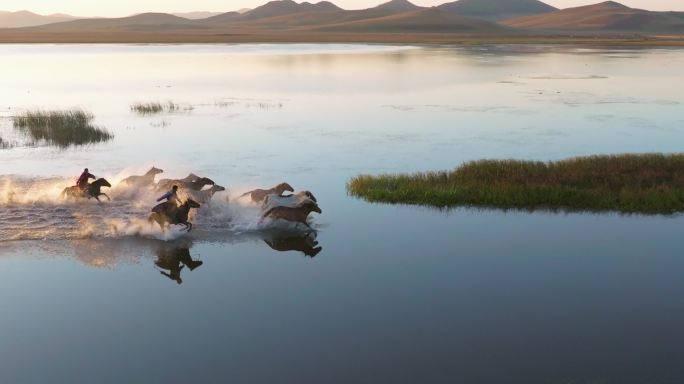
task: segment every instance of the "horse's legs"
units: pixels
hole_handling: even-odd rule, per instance
[[[187,228],[187,232],[190,232],[191,231],[193,227],[192,223],[188,222],[185,223],[185,224]]]
[[[99,197],[100,196],[105,196],[108,200],[109,201],[111,202],[111,198],[106,194],[104,193],[100,193]]]

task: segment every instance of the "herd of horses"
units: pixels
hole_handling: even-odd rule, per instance
[[[156,175],[163,173],[163,170],[153,167],[143,175],[130,176],[122,180],[119,185],[129,188],[144,189],[150,189],[157,192],[168,191],[174,186],[179,186],[179,195],[185,197],[184,201],[179,205],[174,202],[166,202],[156,205],[151,211],[148,222],[155,222],[164,230],[172,225],[183,225],[188,232],[192,230],[193,226],[189,219],[191,209],[200,208],[201,204],[209,203],[215,193],[227,190],[209,178],[198,176],[192,173],[182,179],[162,179],[155,182]],[[322,213],[315,196],[309,191],[296,192],[288,183],[281,183],[270,189],[256,189],[243,194],[238,198],[248,198],[254,203],[261,207],[261,216],[260,223],[267,219],[278,220],[283,220],[295,223],[295,227],[302,224],[309,230],[313,231],[308,222],[309,215],[313,212]],[[107,194],[101,191],[102,187],[112,188],[111,184],[104,178],[100,178],[89,184],[85,189],[74,186],[65,188],[61,194],[61,198],[80,199],[94,199],[101,203],[100,197],[105,196],[109,202],[111,199]]]

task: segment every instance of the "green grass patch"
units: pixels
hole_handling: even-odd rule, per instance
[[[180,110],[180,106],[170,101],[163,103],[159,102],[135,103],[130,106],[131,111],[141,115],[152,115],[162,113],[171,113]]]
[[[467,206],[512,209],[582,211],[613,211],[625,213],[670,214],[684,211],[684,154],[623,154],[625,155],[583,157],[550,162],[507,160],[482,160],[465,163],[452,171],[431,172],[410,174],[360,175],[347,182],[347,190],[352,195],[373,202],[412,204],[439,207]]]
[[[53,145],[63,148],[74,146],[104,142],[112,139],[113,135],[105,130],[92,125],[92,121],[94,117],[91,113],[76,109],[75,110],[59,111],[27,111],[20,115],[13,117],[13,124],[15,128],[25,133],[36,143],[44,142],[49,145]]]

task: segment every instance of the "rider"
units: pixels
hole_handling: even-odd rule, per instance
[[[163,200],[167,200],[170,204],[171,203],[175,205],[178,205],[178,194],[177,196],[178,186],[174,185],[171,190],[166,193],[160,197],[156,200],[158,202]]]
[[[93,179],[97,178],[94,175],[90,174],[88,168],[85,168],[83,172],[79,177],[77,181],[76,185],[80,190],[84,190],[87,189],[88,185],[88,180],[92,178]]]

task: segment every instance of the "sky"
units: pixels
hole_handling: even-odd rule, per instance
[[[254,7],[264,4],[268,0],[96,0],[1,0],[0,5],[0,10],[12,11],[27,10],[40,14],[65,13],[80,16],[97,16],[108,17],[127,16],[131,14],[150,11],[165,12],[210,11],[218,11],[222,12]],[[671,10],[684,11],[684,0],[617,0],[624,4],[633,7],[654,10]],[[387,0],[331,0],[344,9],[359,9],[374,6]],[[603,1],[601,0],[546,0],[548,4],[561,8],[591,4]],[[414,0],[415,4],[423,6],[433,6],[454,0]],[[300,2],[305,0],[295,0]]]

